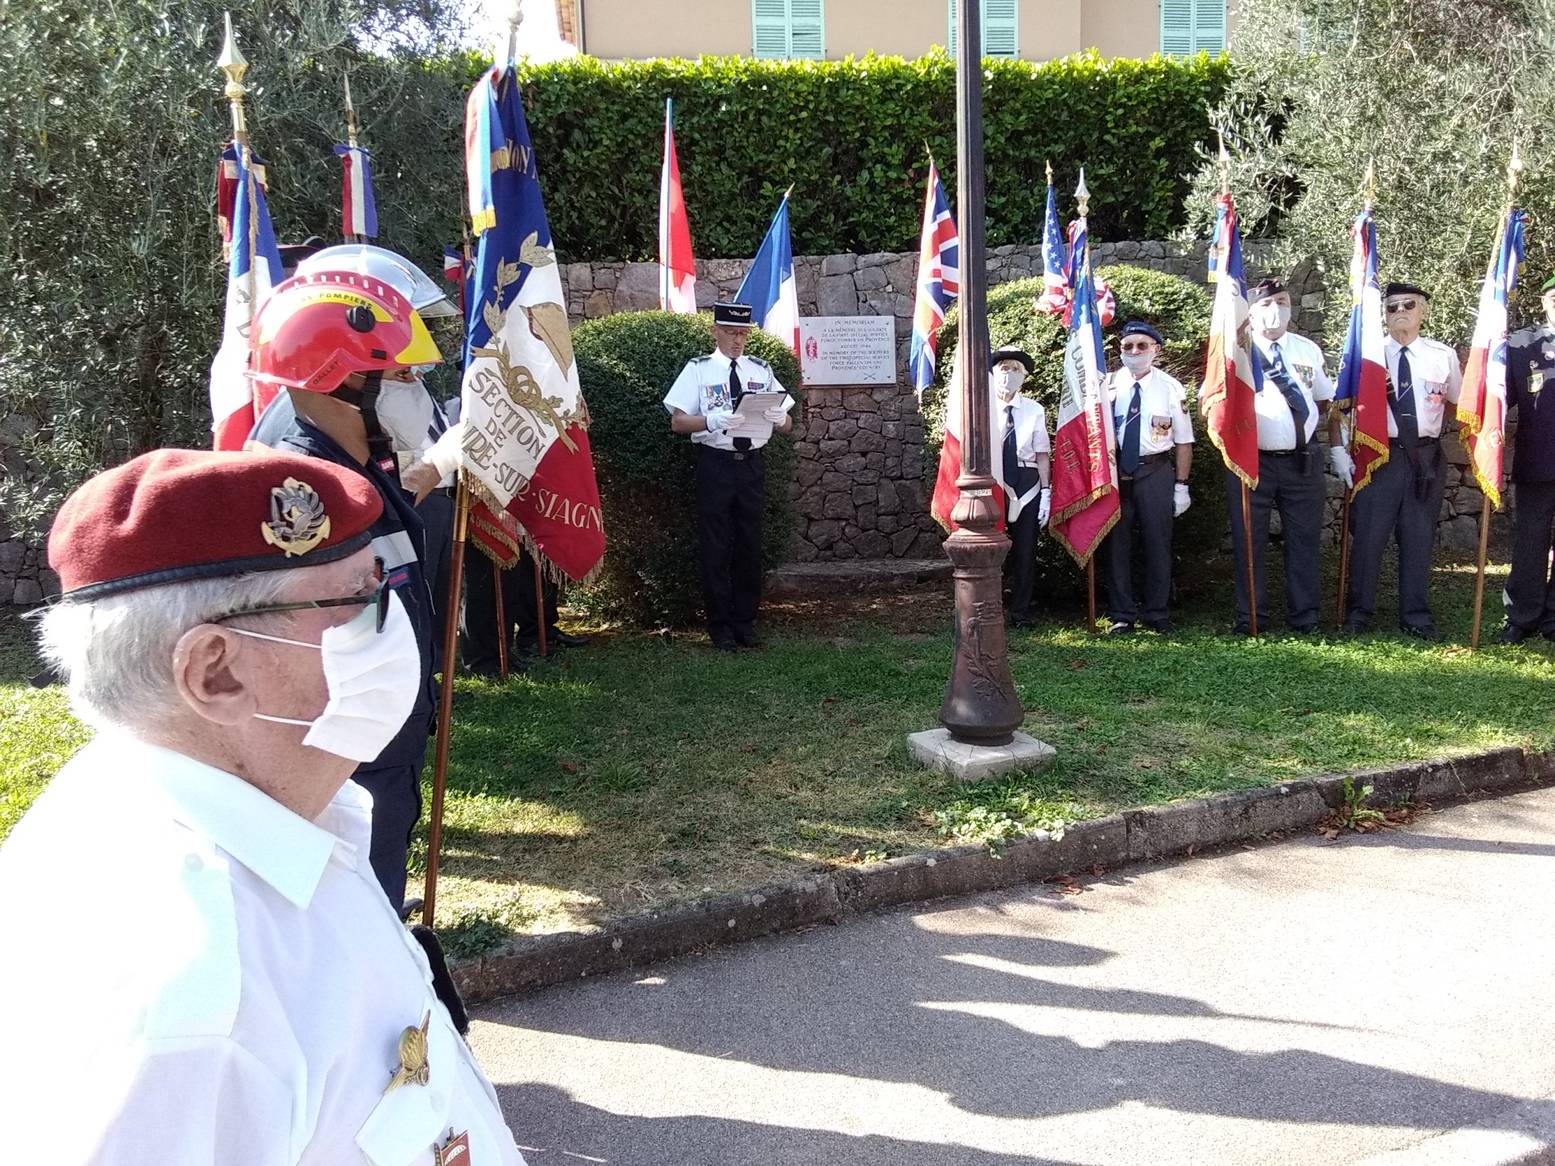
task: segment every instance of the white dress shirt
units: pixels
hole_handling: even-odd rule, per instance
[[[1008,520],[1014,521],[1025,507],[1036,499],[1041,489],[1040,481],[1018,496],[1014,492],[1014,483],[1003,482],[1003,451],[1006,434],[1009,429],[1007,409],[1013,408],[1017,456],[1020,467],[1037,468],[1037,455],[1051,453],[1051,444],[1045,420],[1045,409],[1037,400],[1019,393],[1009,402],[1000,401],[990,389],[996,420],[993,432],[993,450],[994,474],[1004,487],[1008,500]]]
[[[1274,350],[1276,346],[1292,382],[1300,389],[1307,408],[1305,441],[1310,442],[1314,439],[1318,424],[1318,403],[1333,399],[1335,389],[1324,368],[1323,353],[1317,344],[1304,336],[1288,331],[1272,341],[1254,329],[1252,342],[1267,363],[1264,370],[1262,391],[1255,395],[1259,449],[1270,451],[1287,451],[1296,449],[1295,423],[1288,402],[1268,369],[1275,363]]]
[[[8,955],[0,964],[10,1074],[0,1097],[0,1129],[46,1141],[49,1162],[175,1166],[432,1166],[435,1148],[464,1133],[473,1165],[523,1166],[492,1089],[434,994],[425,955],[390,906],[368,863],[371,798],[349,782],[315,823],[301,818],[238,777],[116,731],[105,731],[67,763],[0,849],[0,885],[27,904],[8,924]],[[398,1065],[400,1033],[428,1017],[428,1081],[384,1091]]]
[[[1462,371],[1455,350],[1440,342],[1420,335],[1408,345],[1409,360],[1419,437],[1439,438],[1446,416],[1446,404],[1458,402],[1461,388]],[[1390,335],[1385,343],[1385,357],[1390,386],[1397,383],[1400,346]],[[1398,438],[1397,422],[1390,402],[1388,428],[1389,438]]]
[[[1140,453],[1142,457],[1170,451],[1177,444],[1190,444],[1195,440],[1192,425],[1186,409],[1186,391],[1181,383],[1158,368],[1152,367],[1141,380]],[[1121,444],[1124,436],[1126,419],[1136,380],[1125,368],[1109,373],[1107,387],[1114,412],[1115,440]]]
[[[719,350],[709,355],[693,359],[687,363],[662,401],[669,413],[679,410],[689,415],[704,415],[713,410],[728,410],[733,408],[729,383],[730,359]],[[746,392],[784,392],[783,409],[790,412],[796,403],[776,378],[770,365],[757,358],[742,355],[738,360],[738,377]],[[703,430],[690,434],[692,442],[726,450],[734,449],[734,438],[724,430],[712,431]],[[752,439],[751,449],[762,448],[766,439]]]

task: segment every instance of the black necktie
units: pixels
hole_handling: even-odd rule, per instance
[[[1132,394],[1125,418],[1124,429],[1119,448],[1119,458],[1118,467],[1121,474],[1131,476],[1137,472],[1141,461],[1141,417],[1142,395],[1141,382],[1135,380]]]
[[[1406,449],[1412,449],[1417,445],[1419,437],[1418,422],[1415,399],[1413,391],[1412,371],[1407,346],[1402,346],[1399,351],[1394,389],[1393,405],[1399,440]]]
[[[1016,492],[1016,482],[1019,468],[1018,449],[1013,404],[1009,404],[1005,406],[1006,418],[1006,431],[1003,438],[1002,455],[1003,473],[1005,484],[1012,497]]]
[[[1277,342],[1271,345],[1273,359],[1270,365],[1271,379],[1284,397],[1295,424],[1295,450],[1302,450],[1307,444],[1307,424],[1309,413],[1303,393],[1290,375]]]
[[[729,379],[729,384],[731,399],[731,408],[737,408],[740,400],[744,394],[739,379],[735,360],[731,360]],[[735,450],[744,452],[751,450],[751,439],[747,437],[736,436],[732,439]]]

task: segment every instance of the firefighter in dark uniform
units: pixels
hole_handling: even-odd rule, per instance
[[[1461,367],[1453,348],[1420,334],[1429,296],[1421,287],[1394,281],[1384,288],[1384,314],[1389,336],[1383,348],[1389,380],[1389,458],[1375,470],[1367,486],[1355,494],[1352,509],[1353,534],[1343,633],[1360,634],[1370,629],[1383,554],[1390,537],[1398,544],[1399,618],[1401,631],[1431,642],[1440,638],[1429,605],[1429,578],[1438,517],[1445,486],[1446,461],[1439,437],[1461,390]]]
[[[1505,593],[1506,620],[1501,639],[1506,643],[1517,643],[1537,633],[1555,641],[1555,581],[1551,581],[1550,560],[1555,522],[1555,274],[1540,287],[1544,320],[1519,330],[1508,339],[1508,406],[1517,410],[1511,475],[1515,488],[1515,535],[1510,574]]]
[[[716,351],[689,361],[663,399],[674,433],[689,435],[696,446],[696,519],[701,579],[708,630],[715,649],[731,652],[760,645],[756,624],[762,586],[762,525],[765,503],[762,448],[772,433],[788,433],[792,427],[791,410],[795,404],[764,360],[743,355],[753,318],[750,305],[734,303],[715,304],[713,330]],[[735,412],[747,392],[783,393],[783,398],[755,418],[743,421]]]
[[[384,373],[442,360],[419,315],[401,293],[373,276],[358,272],[323,272],[293,277],[276,286],[254,319],[250,370],[258,401],[274,395],[250,434],[249,444],[312,456],[353,470],[369,480],[383,501],[383,515],[370,527],[371,545],[389,587],[399,596],[412,625],[419,650],[421,675],[415,703],[404,725],[375,760],[363,763],[351,776],[373,796],[370,864],[395,910],[403,908],[409,842],[420,813],[420,776],[434,713],[433,676],[441,641],[425,566],[424,526],[411,496],[401,484],[391,439],[377,420],[376,399]],[[433,481],[443,473],[429,470]]]

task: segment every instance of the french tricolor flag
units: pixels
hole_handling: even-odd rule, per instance
[[[694,314],[697,310],[695,290],[695,265],[688,219],[683,195],[673,132],[672,99],[666,99],[664,143],[661,179],[659,250],[661,271],[660,300],[662,310]]]
[[[342,211],[343,231],[346,236],[360,239],[377,237],[378,228],[368,152],[358,146],[334,145],[334,152],[341,157],[343,168],[342,197]]]
[[[789,192],[785,193],[761,246],[737,293],[736,301],[751,306],[753,322],[768,333],[781,339],[797,354],[799,314],[789,226]]]

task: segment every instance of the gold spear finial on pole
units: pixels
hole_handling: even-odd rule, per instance
[[[1518,146],[1514,139],[1511,155],[1507,167],[1508,206],[1509,212],[1515,201],[1516,189],[1525,167],[1521,160]]]
[[[227,78],[224,94],[230,103],[234,137],[245,153],[248,145],[248,135],[243,101],[247,92],[243,79],[249,64],[236,45],[230,13],[224,13],[225,27],[225,40],[217,65]]]
[[[347,129],[348,145],[353,148],[358,148],[357,119],[353,104],[348,74],[344,78],[344,104]]]
[[[1363,194],[1365,209],[1371,210],[1374,205],[1377,190],[1374,158],[1369,158],[1363,179]]]
[[[1085,180],[1084,169],[1082,165],[1079,172],[1079,178],[1075,194],[1078,206],[1078,213],[1080,217],[1087,217],[1088,211],[1089,192]]]
[[[514,59],[516,48],[516,41],[518,29],[523,20],[522,5],[522,0],[513,0],[512,12],[508,20],[509,31],[507,40],[506,55],[506,61],[510,62]]]
[[[1046,160],[1046,178],[1048,185],[1052,185],[1054,176],[1050,160]]]

